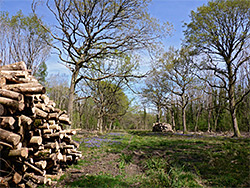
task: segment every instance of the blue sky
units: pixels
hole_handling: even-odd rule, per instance
[[[152,0],[151,4],[149,7],[149,12],[155,17],[162,21],[167,21],[173,24],[174,30],[171,37],[166,38],[163,42],[166,46],[172,46],[179,47],[181,43],[181,39],[183,38],[182,30],[183,32],[183,22],[189,22],[189,17],[191,10],[196,10],[196,8],[208,2],[208,0]],[[11,14],[15,14],[19,10],[21,9],[25,15],[26,14],[31,13],[31,6],[32,0],[0,0],[0,11],[7,11]],[[69,72],[64,66],[54,62],[57,60],[56,56],[51,56],[47,63],[49,73],[51,74],[61,72],[59,73],[64,73],[69,74]],[[45,19],[49,19],[47,14],[44,12]]]

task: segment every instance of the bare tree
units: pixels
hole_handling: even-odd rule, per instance
[[[48,8],[53,14],[57,22],[54,33],[49,29],[51,36],[61,45],[52,45],[57,50],[60,59],[72,72],[68,110],[69,115],[72,114],[73,106],[74,94],[77,84],[83,80],[92,80],[97,78],[90,77],[85,73],[90,70],[94,70],[102,74],[98,79],[103,79],[114,75],[111,68],[107,73],[103,71],[96,60],[97,59],[104,61],[108,58],[116,56],[125,52],[140,49],[154,43],[157,38],[169,33],[169,24],[160,25],[158,21],[150,16],[147,11],[148,0],[77,0],[47,0],[46,4]],[[36,12],[36,3],[33,3],[33,11]]]

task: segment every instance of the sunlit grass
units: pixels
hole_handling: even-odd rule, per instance
[[[250,152],[249,139],[240,139],[220,137],[213,137],[186,135],[165,134],[140,131],[134,131],[128,133],[113,133],[101,136],[93,141],[98,141],[99,147],[92,145],[87,145],[82,137],[80,148],[84,155],[90,152],[92,159],[101,160],[100,154],[119,154],[119,160],[114,162],[118,162],[117,168],[119,168],[120,176],[112,176],[111,174],[101,172],[94,175],[83,176],[78,180],[68,184],[71,187],[162,187],[249,187],[249,173],[250,159],[249,161]],[[132,165],[137,165],[141,172],[137,175],[129,175],[126,171],[126,166]],[[79,164],[74,167],[79,168],[92,161],[87,161],[81,160]]]

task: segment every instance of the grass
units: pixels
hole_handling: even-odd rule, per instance
[[[113,175],[107,171],[94,174],[83,175],[78,179],[66,185],[69,187],[250,187],[250,168],[250,152],[249,139],[240,139],[220,137],[211,137],[187,135],[166,134],[141,131],[132,131],[123,134],[115,133],[108,134],[95,139],[89,138],[86,143],[83,137],[77,140],[81,143],[80,148],[86,156],[91,154],[91,159],[102,160],[102,155],[116,154],[119,155],[119,159],[108,163],[119,169],[119,174]],[[90,163],[94,163],[92,160],[80,160],[79,164],[72,167],[78,169],[85,166]],[[128,168],[135,166],[139,169],[137,174],[129,173]],[[95,145],[91,145],[90,139],[94,141]]]

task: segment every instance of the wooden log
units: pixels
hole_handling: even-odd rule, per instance
[[[43,118],[47,118],[48,115],[49,114],[44,111],[36,107],[33,107],[33,109],[36,115]]]
[[[40,145],[42,144],[42,137],[38,136],[32,136],[29,143],[31,144],[35,144]]]
[[[38,83],[22,83],[20,84],[11,84],[5,85],[1,88],[5,89],[21,93],[26,94],[44,94],[46,91],[45,87]]]
[[[51,149],[55,149],[58,150],[59,149],[59,145],[57,141],[53,142],[49,142],[45,144],[44,143],[44,148],[47,149],[47,148]]]
[[[56,133],[48,134],[44,134],[43,136],[47,138],[54,138],[54,137],[62,139],[64,138],[65,134],[58,132],[54,132]]]
[[[39,97],[43,100],[43,101],[45,105],[49,104],[50,99],[49,98],[47,95],[44,94]]]
[[[8,156],[11,157],[22,157],[27,158],[28,156],[28,148],[24,148],[26,147],[19,149],[10,150]]]
[[[65,145],[64,144],[63,149],[74,149],[76,147],[73,145]]]
[[[69,135],[75,135],[76,134],[76,130],[72,129],[68,129],[66,130],[62,130],[61,132],[66,134]]]
[[[24,164],[31,168],[43,176],[46,174],[46,171],[43,171],[38,168],[35,166],[31,164],[26,161],[24,161]]]
[[[6,86],[6,79],[4,77],[0,77],[0,88],[2,88],[5,84]]]
[[[53,107],[54,109],[56,107],[56,103],[54,101],[50,100],[48,104],[49,105]]]
[[[0,96],[13,99],[19,101],[24,101],[24,96],[21,94],[17,92],[12,91],[4,89],[0,89]]]
[[[64,115],[59,116],[59,121],[62,123],[71,124],[71,123],[68,116],[66,114],[62,114]]]
[[[19,116],[19,126],[24,125],[22,124],[32,125],[30,124],[34,121],[29,117],[24,115],[20,115],[22,116]]]
[[[47,177],[35,175],[34,173],[27,173],[27,171],[24,175],[24,177],[28,177],[34,181],[35,183],[40,184],[46,184],[47,182]]]
[[[34,106],[44,111],[46,110],[46,107],[44,103],[39,103],[41,102],[34,104]]]
[[[55,125],[56,123],[56,121],[54,120],[48,120],[47,122],[51,125]]]
[[[22,179],[22,177],[19,173],[15,172],[13,176],[13,177],[12,181],[16,184],[20,183]]]
[[[42,169],[45,169],[47,165],[47,161],[46,160],[42,160],[42,161],[35,162],[35,165]]]
[[[26,182],[26,185],[31,188],[35,188],[39,185],[35,184],[32,180],[30,180]]]
[[[43,129],[43,134],[50,134],[54,133],[54,130],[52,129]]]
[[[72,155],[66,155],[66,160],[68,161],[72,161],[73,159]]]
[[[0,145],[8,147],[12,149],[13,149],[13,146],[7,143],[0,141]]]
[[[79,148],[80,144],[73,140],[70,140],[68,143],[73,145],[77,148]]]
[[[48,123],[44,123],[43,125],[37,127],[40,129],[49,129],[49,124]]]
[[[5,115],[6,114],[6,110],[4,106],[1,104],[0,105],[0,116]]]
[[[17,101],[9,98],[4,97],[0,97],[0,104],[1,104],[7,107],[21,111],[23,110],[25,106],[24,103],[20,102]]]
[[[47,109],[46,111],[50,112],[54,112],[54,107],[48,104],[46,105]]]
[[[15,63],[6,65],[0,67],[0,70],[19,70],[26,71],[27,69],[27,68],[26,64],[22,61],[18,62]]]
[[[5,117],[0,117],[0,127],[3,128],[7,128],[14,129],[13,123],[14,124],[15,123],[15,119],[13,117],[9,116]]]
[[[49,129],[57,130],[60,130],[60,126],[56,124],[52,125],[51,126],[50,124]]]
[[[50,149],[44,149],[39,151],[38,150],[35,154],[34,152],[34,156],[37,156],[35,157],[40,156],[47,156],[47,155],[52,153],[52,150]]]
[[[15,146],[20,142],[21,136],[12,132],[5,130],[0,128],[0,141],[6,142],[13,145],[14,146]]]
[[[25,188],[25,183],[22,183],[17,185],[19,186],[17,187],[21,188]]]
[[[58,113],[54,112],[56,113],[49,113],[48,118],[50,121],[52,119],[57,120],[59,117]]]

